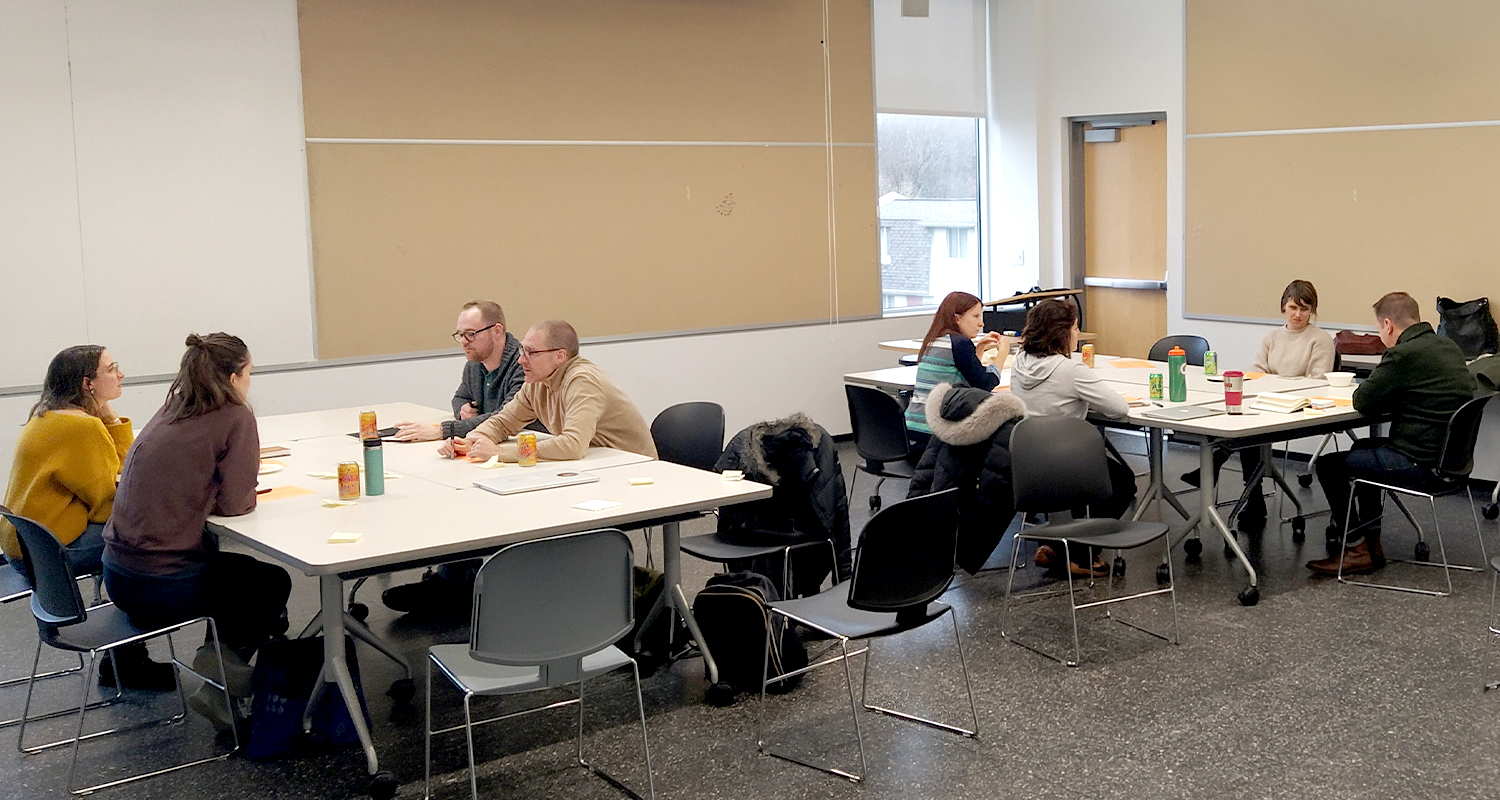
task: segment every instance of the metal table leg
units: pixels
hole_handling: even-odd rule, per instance
[[[1249,584],[1239,592],[1238,599],[1243,605],[1250,606],[1258,603],[1259,598],[1257,574],[1234,536],[1216,510],[1216,488],[1213,467],[1213,451],[1212,442],[1204,441],[1200,447],[1200,503],[1199,520],[1220,533],[1228,546],[1247,571]]]
[[[706,644],[681,587],[680,522],[673,521],[663,524],[663,545],[664,599],[670,591],[670,601],[682,618],[704,661],[710,685],[719,683],[719,675],[716,664]],[[658,612],[653,608],[653,614]]]
[[[324,668],[305,709],[302,722],[304,730],[310,730],[312,714],[330,680],[337,686],[346,705],[365,754],[368,774],[380,779],[377,756],[347,664],[345,640],[346,636],[343,607],[343,581],[338,575],[322,575],[320,579],[321,608],[320,619],[324,636]]]

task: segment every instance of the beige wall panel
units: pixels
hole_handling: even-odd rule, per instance
[[[459,305],[478,296],[501,301],[516,333],[540,318],[570,319],[585,337],[829,318],[831,312],[824,148],[334,145],[308,147],[320,357],[332,358],[445,349]],[[873,147],[835,150],[838,206],[839,310],[843,317],[880,313]]]
[[[1314,128],[1500,119],[1500,3],[1493,0],[1187,0],[1186,100],[1188,133]]]
[[[1086,266],[1088,276],[1162,280],[1166,273],[1166,181],[1167,127],[1164,121],[1153,125],[1122,129],[1120,142],[1084,144]]]
[[[676,0],[399,0],[367,4],[344,0],[301,0],[299,6],[306,127],[308,137],[510,139],[539,140],[824,141],[823,3],[801,0],[686,1]],[[834,140],[870,143],[874,136],[870,0],[830,0]]]
[[[1425,318],[1432,319],[1436,295],[1464,298],[1500,295],[1500,195],[1495,188],[1500,171],[1500,127],[1480,127],[1191,140],[1187,141],[1186,313],[1275,319],[1280,289],[1294,277],[1312,280],[1320,291],[1320,315],[1326,324],[1370,324],[1370,305],[1386,291],[1408,291],[1419,301]]]
[[[1159,291],[1090,287],[1085,290],[1085,303],[1088,310],[1088,327],[1098,335],[1094,342],[1097,353],[1146,359],[1152,344],[1167,334],[1166,314],[1167,310],[1165,292]]]

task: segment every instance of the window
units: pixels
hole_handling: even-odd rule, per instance
[[[947,233],[948,257],[954,259],[966,259],[968,255],[968,235],[971,229],[965,228],[948,228]]]
[[[930,309],[952,290],[980,294],[981,250],[975,240],[979,230],[979,143],[981,118],[882,113],[877,115],[877,145],[883,307],[888,311]]]

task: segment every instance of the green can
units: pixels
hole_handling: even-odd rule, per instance
[[[1164,381],[1163,374],[1159,372],[1154,372],[1149,375],[1149,385],[1150,399],[1155,400],[1161,400],[1164,396]]]
[[[1214,376],[1218,374],[1217,356],[1216,351],[1205,351],[1203,358],[1204,375],[1208,376]]]

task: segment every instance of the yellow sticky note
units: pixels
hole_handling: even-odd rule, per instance
[[[354,532],[334,532],[328,539],[328,543],[332,544],[351,543],[357,542],[362,538],[362,533]]]
[[[650,477],[633,477],[629,479],[629,485],[636,486],[649,485],[654,483],[654,479]]]
[[[323,507],[336,508],[354,505],[355,501],[347,500],[328,499],[323,501]]]
[[[721,474],[721,479],[725,481],[738,481],[743,480],[744,476],[743,471],[739,470],[724,470]]]
[[[478,464],[478,467],[482,469],[497,469],[505,466],[503,462],[500,461],[498,455],[491,457],[482,463]]]
[[[284,485],[272,489],[268,492],[259,495],[258,501],[262,502],[306,495],[315,494],[312,490],[293,485]]]

